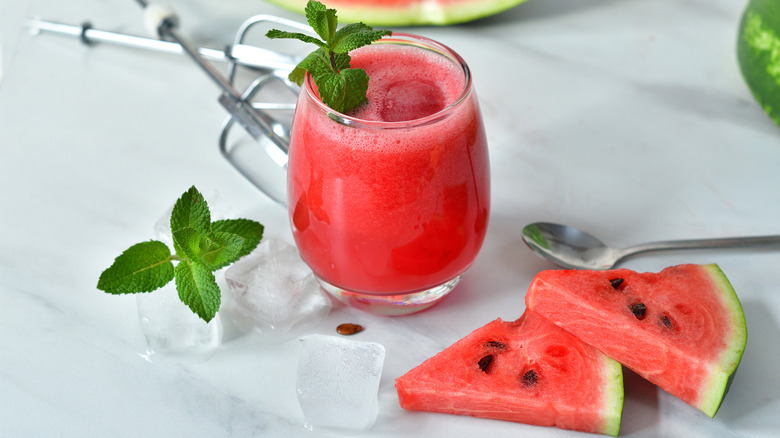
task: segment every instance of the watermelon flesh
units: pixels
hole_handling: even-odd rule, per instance
[[[680,265],[667,268],[658,273],[639,273],[625,269],[606,271],[553,270],[539,273],[534,279],[526,295],[526,308],[538,313],[666,391],[702,411],[711,417],[717,412],[730,381],[740,361],[746,344],[747,332],[744,314],[740,303],[731,285],[718,266],[714,265]]]
[[[466,22],[498,13],[509,9],[528,0],[326,0],[322,1],[328,8],[337,9],[339,21],[344,23],[351,22],[362,22],[369,25],[394,26],[425,25],[443,25]],[[267,0],[268,2],[298,13],[303,13],[308,0]]]
[[[406,409],[465,415],[526,423],[616,436],[619,432],[623,401],[623,386],[621,365],[534,312],[526,311],[517,321],[509,322],[498,319],[480,328],[397,379],[395,383],[401,407]]]

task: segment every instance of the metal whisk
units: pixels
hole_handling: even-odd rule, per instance
[[[178,18],[172,10],[143,0],[135,0],[144,10],[147,26],[158,35],[159,39],[150,38],[95,29],[89,22],[78,25],[59,23],[36,18],[28,20],[28,26],[34,34],[46,32],[79,38],[84,44],[106,43],[172,54],[185,54],[203,70],[222,91],[217,100],[229,114],[222,124],[218,143],[220,151],[230,164],[266,195],[282,205],[286,205],[286,170],[291,116],[299,89],[286,78],[299,60],[296,56],[271,50],[246,43],[248,33],[259,24],[271,23],[276,27],[289,28],[299,32],[312,32],[308,27],[298,22],[270,15],[255,15],[244,21],[237,31],[233,43],[223,50],[195,47],[182,36],[178,28]],[[289,90],[290,100],[283,102],[258,101],[257,97],[261,90],[273,87]],[[239,67],[251,72],[257,77],[241,92],[236,88]],[[229,143],[232,127],[238,123],[254,141]],[[223,75],[210,61],[227,63],[227,74]]]

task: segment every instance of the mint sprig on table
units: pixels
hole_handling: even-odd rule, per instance
[[[208,205],[201,193],[193,186],[178,199],[173,208],[170,223],[174,252],[163,242],[154,240],[138,243],[130,247],[115,259],[113,264],[100,275],[97,288],[111,294],[150,292],[164,286],[174,279],[179,298],[199,317],[207,322],[213,319],[220,307],[221,295],[213,272],[229,265],[253,251],[262,238],[264,227],[255,221],[244,219],[231,219],[212,221]]]
[[[346,113],[356,108],[366,101],[366,94],[369,78],[364,69],[350,68],[350,51],[372,43],[386,35],[392,34],[389,30],[374,30],[369,26],[362,23],[352,23],[338,29],[337,13],[335,9],[329,9],[319,1],[310,0],[305,9],[305,14],[309,24],[321,39],[303,33],[282,31],[277,29],[268,30],[266,36],[273,39],[282,38],[290,38],[317,45],[317,49],[303,59],[289,75],[291,81],[302,86],[306,71],[310,73],[316,85],[322,101],[337,112]]]

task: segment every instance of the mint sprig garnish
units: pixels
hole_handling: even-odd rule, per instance
[[[303,33],[282,31],[277,29],[269,30],[266,35],[269,38],[290,38],[317,45],[317,49],[304,58],[288,76],[291,81],[301,86],[308,70],[317,86],[322,101],[337,112],[346,113],[356,108],[365,102],[369,79],[365,71],[358,68],[351,68],[349,52],[360,47],[370,44],[386,35],[392,34],[390,30],[374,30],[369,26],[362,23],[352,23],[338,28],[337,10],[328,8],[323,4],[314,0],[310,0],[305,9],[305,15],[310,26],[321,39]]]
[[[255,221],[244,219],[226,219],[212,222],[209,207],[201,193],[193,186],[178,199],[173,208],[170,223],[173,240],[174,254],[164,242],[152,240],[133,245],[116,258],[111,266],[100,274],[97,288],[111,294],[150,292],[164,286],[174,279],[179,298],[195,313],[207,322],[213,319],[220,307],[221,297],[213,272],[229,265],[253,251],[262,238],[264,227]]]

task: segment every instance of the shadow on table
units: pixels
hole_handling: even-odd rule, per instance
[[[748,327],[748,339],[746,348],[729,390],[715,418],[730,425],[753,423],[749,417],[761,416],[762,418],[773,417],[780,428],[780,417],[766,411],[776,409],[780,402],[780,375],[777,371],[777,364],[780,359],[780,350],[778,342],[780,338],[780,328],[765,304],[754,301],[747,301],[742,303]]]
[[[498,265],[502,265],[513,277],[511,281],[516,282],[521,278],[529,280],[517,286],[525,290],[533,277],[541,271],[549,269],[558,269],[555,265],[534,253],[522,239],[522,228],[532,221],[528,219],[495,215],[491,217],[485,244],[479,257],[487,259]]]
[[[623,367],[624,391],[624,395],[623,416],[621,424],[621,435],[635,433],[647,429],[653,428],[657,426],[659,419],[659,413],[658,388],[654,385],[626,367]]]
[[[700,85],[637,83],[637,91],[672,110],[683,112],[719,122],[732,124],[737,126],[746,127],[759,132],[776,133],[777,127],[769,117],[763,117],[760,113],[760,107],[752,100],[726,91],[709,89],[706,84]]]

